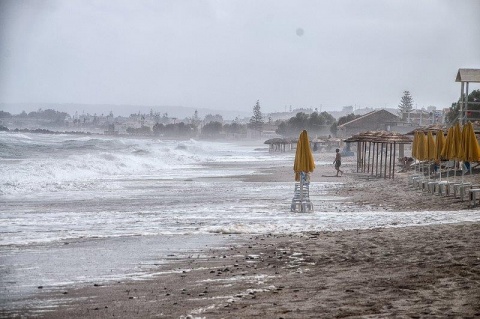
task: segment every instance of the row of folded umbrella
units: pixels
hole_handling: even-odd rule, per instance
[[[429,160],[433,161],[446,160],[452,160],[472,162],[476,162],[480,161],[480,147],[475,134],[471,121],[461,127],[458,121],[454,126],[450,127],[445,138],[443,130],[437,130],[435,138],[432,131],[428,131],[426,135],[423,131],[415,131],[412,147],[412,157],[422,161]],[[312,172],[315,167],[313,155],[311,151],[307,131],[304,130],[300,135],[297,144],[296,154],[294,164],[295,178],[298,182],[300,172]],[[406,137],[392,133],[387,134],[382,132],[375,134],[368,132],[362,135],[352,137],[350,141],[357,140],[368,137],[370,140],[386,142],[392,142],[407,143]]]
[[[412,157],[420,161],[429,160],[433,161],[444,160],[452,160],[472,162],[480,161],[480,148],[471,121],[461,127],[458,121],[454,126],[450,127],[445,138],[443,130],[438,130],[434,138],[432,130],[426,134],[420,131],[415,131],[412,147]]]

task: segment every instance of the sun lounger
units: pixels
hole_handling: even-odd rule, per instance
[[[408,181],[409,179],[409,183],[412,185],[414,185],[415,180],[421,177],[422,176],[415,174],[417,175],[410,175]]]
[[[471,188],[470,190],[469,188],[470,207],[476,207],[478,203],[479,205],[480,203],[480,188]]]
[[[453,194],[455,198],[459,198],[463,201],[465,197],[466,192],[467,194],[466,189],[467,189],[471,188],[472,184],[470,183],[457,183],[453,184],[453,190],[454,190]]]
[[[440,181],[437,183],[436,190],[436,194],[440,195],[441,196],[448,196],[449,194],[450,188],[453,183],[448,181]]]
[[[429,191],[428,184],[429,186],[430,180],[426,179],[425,180],[424,178],[421,182],[421,190],[424,191]]]
[[[305,183],[302,188],[301,186],[300,188],[300,183],[295,183],[294,197],[293,197],[291,205],[291,211],[294,212],[312,212],[313,210],[313,203],[310,201],[309,196],[309,183]]]
[[[427,188],[429,193],[434,194],[435,194],[435,189],[437,188],[438,182],[439,181],[431,181],[427,183]]]
[[[421,175],[417,175],[419,176],[415,176],[411,179],[412,183],[411,181],[413,187],[416,188],[422,189],[423,185],[423,182],[426,181],[425,176]]]

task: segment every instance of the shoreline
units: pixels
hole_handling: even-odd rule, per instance
[[[475,301],[480,300],[480,222],[460,222],[460,223],[337,231],[307,232],[296,234],[233,235],[234,243],[222,249],[207,248],[196,258],[179,258],[157,266],[151,270],[152,279],[131,280],[41,292],[32,297],[32,301],[49,301],[54,308],[18,309],[17,313],[48,318],[103,318],[107,317],[134,318],[181,318],[189,315],[193,318],[250,318],[254,316],[265,318],[306,318],[359,316],[380,317],[480,317],[480,308]],[[426,194],[407,185],[407,174],[395,174],[395,180],[366,179],[364,175],[354,173],[354,163],[346,159],[341,168],[347,173],[340,177],[326,177],[321,175],[332,175],[333,165],[319,165],[312,175],[312,182],[329,182],[342,185],[328,189],[327,194],[347,198],[354,203],[373,211],[416,211],[420,213],[431,211],[455,211],[467,209],[467,202]],[[290,164],[276,167],[264,167],[259,174],[223,177],[213,177],[253,182],[291,182],[293,191],[293,170]],[[319,157],[327,162],[332,154],[315,154],[317,162]],[[15,313],[0,312],[0,317],[12,317]]]
[[[256,316],[263,318],[303,318],[365,316],[372,318],[395,317],[452,317],[473,318],[480,315],[479,299],[480,295],[480,254],[477,250],[480,240],[480,223],[462,223],[460,224],[311,233],[299,235],[267,235],[252,236],[222,249],[209,249],[205,258],[186,258],[160,266],[156,276],[149,280],[123,282],[111,285],[99,285],[48,293],[40,298],[53,299],[59,307],[50,312],[35,314],[49,318],[183,318],[249,318]]]

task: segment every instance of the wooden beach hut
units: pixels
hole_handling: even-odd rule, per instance
[[[289,145],[289,151],[291,148],[292,141],[291,139],[279,138],[274,138],[267,140],[263,143],[269,145],[269,152],[285,152],[287,148],[287,145]]]
[[[459,119],[462,126],[467,120],[474,121],[480,120],[480,110],[479,108],[480,102],[476,101],[468,101],[469,91],[469,83],[480,83],[480,69],[470,69],[462,68],[457,71],[456,82],[461,82],[461,89],[459,101]]]
[[[412,139],[405,135],[399,133],[384,131],[368,131],[353,136],[344,140],[346,142],[357,142],[357,172],[366,173],[372,176],[394,179],[395,174],[396,156],[398,145],[408,144],[412,144]]]

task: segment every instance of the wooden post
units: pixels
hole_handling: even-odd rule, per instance
[[[387,162],[388,150],[388,146],[386,143],[385,148],[385,159],[384,174],[384,179],[386,179],[387,167]]]
[[[363,173],[365,172],[366,156],[366,141],[364,141],[363,144],[364,144],[363,148],[364,150],[363,163],[363,167],[362,171]]]
[[[393,173],[391,173],[392,163],[392,150],[393,146],[392,143],[389,143],[389,154],[390,152],[389,157],[389,179],[391,178],[391,174]]]
[[[466,82],[466,87],[465,102],[465,107],[464,112],[465,110],[465,115],[461,122],[462,127],[466,122],[466,118],[468,111],[468,103],[469,87],[469,82]]]
[[[460,105],[459,111],[460,117],[460,124],[464,125],[463,124],[463,120],[464,102],[464,82],[461,82],[461,88]]]
[[[368,160],[367,173],[370,173],[370,157],[372,150],[372,142],[368,142]]]
[[[394,140],[393,151],[394,155],[393,168],[392,179],[394,179],[395,170],[396,156],[396,143]],[[402,145],[404,144],[399,144]]]
[[[375,142],[371,142],[373,143],[372,158],[372,169],[371,174],[373,177],[374,173],[374,169],[376,161],[375,162],[376,156],[375,158],[376,151],[375,151],[377,147],[377,143]]]
[[[360,163],[361,157],[361,145],[360,141],[357,141],[357,169],[356,171],[358,174],[359,170]]]
[[[402,158],[405,156],[404,153],[404,144],[399,144],[399,157]],[[394,143],[396,143],[395,141]],[[395,144],[394,145],[395,147]]]
[[[382,175],[383,167],[382,168],[383,164],[383,143],[381,143],[380,158],[380,173],[379,177],[383,176]]]

